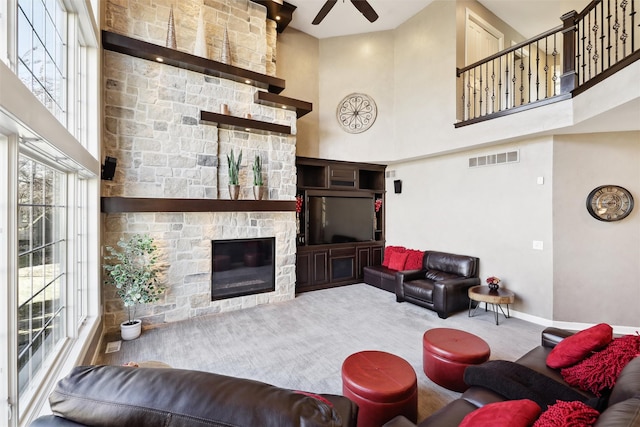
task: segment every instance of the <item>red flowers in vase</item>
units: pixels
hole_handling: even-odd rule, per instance
[[[301,195],[297,195],[296,198],[296,213],[300,213],[302,211],[303,201],[303,196]]]
[[[379,212],[382,206],[382,199],[376,199],[374,204],[375,212]]]
[[[498,289],[499,288],[499,284],[501,280],[497,277],[493,276],[491,276],[486,279],[486,283],[487,283],[490,290],[494,291]]]

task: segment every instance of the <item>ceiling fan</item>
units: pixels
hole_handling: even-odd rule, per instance
[[[373,22],[377,20],[379,16],[368,2],[367,0],[350,0],[357,9],[371,22]],[[335,5],[337,2],[337,0],[327,0],[315,18],[312,22],[313,25],[318,25]]]

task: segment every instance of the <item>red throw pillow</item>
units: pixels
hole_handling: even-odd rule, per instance
[[[419,270],[422,268],[422,264],[424,255],[424,252],[417,250],[409,250],[408,252],[409,254],[404,267],[404,270]]]
[[[600,323],[564,339],[554,347],[547,357],[546,362],[547,366],[556,369],[568,367],[581,361],[593,351],[597,350],[607,345],[613,339],[613,330],[608,324]]]
[[[627,335],[615,339],[604,349],[596,353],[577,364],[561,370],[561,374],[564,380],[571,386],[578,387],[583,390],[592,392],[595,396],[600,396],[603,390],[613,388],[620,374],[624,368],[630,361],[636,357],[640,357],[640,335]]]
[[[596,421],[599,415],[598,411],[579,401],[574,401],[570,402],[558,400],[555,404],[548,407],[533,425],[533,427],[576,427],[574,426],[587,427],[592,426]]]
[[[388,267],[391,259],[392,254],[398,252],[403,252],[407,249],[401,246],[387,246],[385,249],[384,256],[382,264],[383,266]]]
[[[533,401],[528,399],[490,403],[466,415],[458,427],[530,427],[541,413],[541,409],[539,405]]]
[[[388,268],[394,270],[403,270],[405,264],[408,256],[410,254],[407,252],[394,252],[391,256],[391,260],[390,260]]]

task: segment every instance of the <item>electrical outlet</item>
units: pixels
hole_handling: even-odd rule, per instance
[[[543,241],[535,241],[534,239],[532,246],[533,249],[536,250],[543,250]]]

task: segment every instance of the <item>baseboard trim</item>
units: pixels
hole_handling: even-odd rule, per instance
[[[595,323],[569,322],[563,321],[554,321],[514,310],[510,310],[510,316],[516,318],[547,327],[555,327],[572,331],[577,331],[585,329],[595,325]],[[640,329],[640,327],[625,326],[615,325],[611,325],[613,329],[614,334],[619,335],[628,335],[637,333]]]

